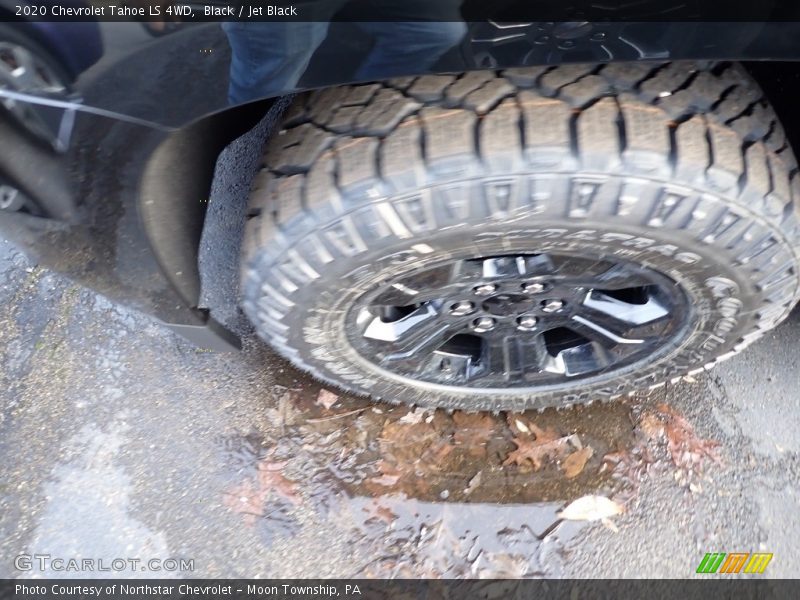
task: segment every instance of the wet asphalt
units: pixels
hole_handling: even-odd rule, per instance
[[[616,403],[531,414],[468,415],[373,404],[321,386],[280,359],[255,338],[236,307],[238,241],[246,195],[267,122],[223,154],[209,208],[209,223],[203,242],[204,301],[219,319],[243,334],[245,348],[241,354],[215,354],[196,349],[149,318],[125,309],[32,263],[5,240],[0,245],[0,577],[93,576],[48,568],[19,571],[13,559],[22,553],[64,558],[192,559],[194,569],[167,573],[124,568],[118,576],[248,577],[692,577],[705,552],[767,552],[775,554],[762,577],[794,577],[800,564],[800,489],[800,317],[798,313],[743,354],[700,376]],[[607,497],[625,512],[606,521],[560,520],[557,513],[572,501],[589,494]]]

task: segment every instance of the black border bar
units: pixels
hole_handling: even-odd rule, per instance
[[[687,580],[403,580],[287,579],[261,580],[233,579],[208,580],[144,579],[84,580],[72,579],[36,579],[0,580],[0,598],[20,600],[129,600],[143,598],[154,600],[318,600],[334,598],[342,600],[371,600],[401,598],[405,600],[469,599],[553,599],[562,600],[642,598],[653,599],[679,598],[683,600],[736,599],[767,600],[797,598],[797,580],[743,579],[737,576],[716,576]]]
[[[800,2],[796,0],[294,0],[47,0],[0,0],[0,8],[13,14],[5,17],[0,11],[0,20],[23,20],[45,22],[160,20],[194,22],[229,21],[440,21],[447,20],[484,21],[489,20],[513,26],[520,23],[602,21],[633,22],[775,22],[800,21]]]

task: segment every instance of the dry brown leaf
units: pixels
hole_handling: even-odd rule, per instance
[[[643,415],[638,424],[638,427],[648,439],[653,440],[660,438],[664,433],[664,423],[655,413],[649,412]]]
[[[338,395],[324,388],[320,390],[316,402],[318,405],[322,406],[326,409],[329,409],[337,403],[339,399]]]
[[[258,461],[256,478],[247,479],[224,494],[223,503],[235,512],[244,515],[245,523],[249,525],[254,525],[257,518],[265,515],[265,507],[269,499],[273,494],[277,494],[293,504],[299,504],[300,500],[297,490],[296,484],[285,477],[282,471],[287,463],[270,461],[268,457]]]
[[[263,460],[258,463],[257,483],[260,489],[268,493],[275,492],[294,504],[298,504],[300,500],[295,483],[285,477],[282,472],[287,462],[272,462],[268,460]]]
[[[575,500],[562,510],[557,516],[562,519],[571,520],[580,520],[591,521],[604,519],[624,513],[624,507],[605,496],[593,495],[587,495]]]
[[[427,409],[419,407],[411,411],[410,411],[397,421],[401,423],[414,425],[419,423],[422,421]]]
[[[556,460],[565,456],[569,451],[569,443],[570,435],[552,440],[541,442],[537,440],[515,438],[513,441],[516,445],[517,449],[511,452],[503,465],[532,466],[534,471],[538,471],[545,460]]]
[[[586,446],[572,453],[563,460],[562,467],[564,473],[567,478],[573,478],[579,475],[583,470],[588,460],[593,456],[594,452],[593,448],[590,446]]]
[[[658,405],[658,410],[669,417],[669,421],[664,428],[664,433],[667,440],[667,449],[675,466],[689,473],[701,470],[705,460],[720,462],[718,450],[719,442],[698,437],[693,427],[684,417],[671,407],[663,403]]]
[[[643,481],[652,464],[653,459],[648,450],[645,446],[637,446],[629,450],[625,450],[609,453],[604,456],[602,460],[603,463],[599,471],[600,474],[610,470],[613,479],[620,481],[625,484],[637,488],[639,484]]]
[[[263,490],[257,489],[252,480],[248,479],[237,486],[224,493],[223,498],[223,504],[238,514],[243,515],[244,522],[249,526],[255,525],[258,517],[262,517],[265,513],[264,509],[267,495]]]
[[[521,416],[513,416],[510,412],[506,416],[506,421],[509,428],[515,437],[527,437],[532,435],[538,440],[543,442],[548,441],[552,441],[563,436],[558,431],[552,428],[542,429],[533,422]]]
[[[534,471],[539,470],[546,459],[557,460],[566,457],[570,450],[570,442],[574,442],[576,447],[580,447],[580,442],[575,435],[562,436],[553,428],[542,429],[532,422],[523,425],[536,437],[532,438],[527,434],[520,434],[519,419],[511,420],[510,415],[508,419],[511,428],[516,434],[513,440],[517,448],[509,454],[503,465],[532,466]]]
[[[378,520],[385,522],[386,524],[390,524],[397,519],[397,515],[389,508],[380,503],[378,500],[373,500],[367,507],[363,509],[367,516],[365,521]]]
[[[556,441],[563,438],[558,432],[558,431],[552,428],[542,429],[532,422],[528,424],[529,429],[534,433],[537,442],[544,443]]]
[[[381,457],[376,466],[377,472],[375,477],[367,481],[375,493],[385,493],[385,487],[395,486],[396,491],[415,497],[427,494],[441,473],[447,471],[446,460],[454,448],[451,437],[451,428],[442,426],[453,422],[439,414],[430,424],[422,420],[417,423],[403,423],[399,420],[385,422],[379,440],[379,446]]]

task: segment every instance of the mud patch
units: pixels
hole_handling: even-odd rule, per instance
[[[639,487],[652,468],[673,470],[680,485],[689,485],[710,459],[717,460],[715,444],[697,437],[688,420],[655,395],[633,398],[628,401],[530,413],[471,414],[376,404],[330,391],[288,370],[278,373],[277,401],[266,409],[268,430],[221,438],[218,444],[224,455],[221,501],[249,528],[255,528],[267,546],[297,534],[303,511],[310,510],[320,518],[335,521],[347,532],[347,545],[374,559],[350,575],[368,577],[521,577],[557,575],[569,554],[568,543],[588,522],[560,520],[558,512],[575,499],[589,495],[611,498],[625,510],[635,507]]]

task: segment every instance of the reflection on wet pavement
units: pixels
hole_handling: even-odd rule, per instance
[[[658,392],[620,402],[579,407],[566,411],[490,414],[437,411],[382,405],[336,394],[296,374],[300,378],[277,386],[280,400],[268,410],[269,430],[218,439],[226,467],[221,475],[222,502],[241,518],[241,526],[256,529],[265,544],[294,535],[301,525],[293,515],[301,506],[340,523],[348,546],[373,559],[345,577],[519,577],[558,576],[569,553],[565,544],[598,515],[581,513],[575,521],[559,518],[559,512],[567,503],[587,495],[599,496],[622,511],[636,506],[638,486],[651,468],[674,470],[676,484],[692,492],[701,489],[695,480],[709,463],[719,459],[714,442],[698,439],[688,421],[660,399]],[[603,520],[614,531],[614,522]]]

